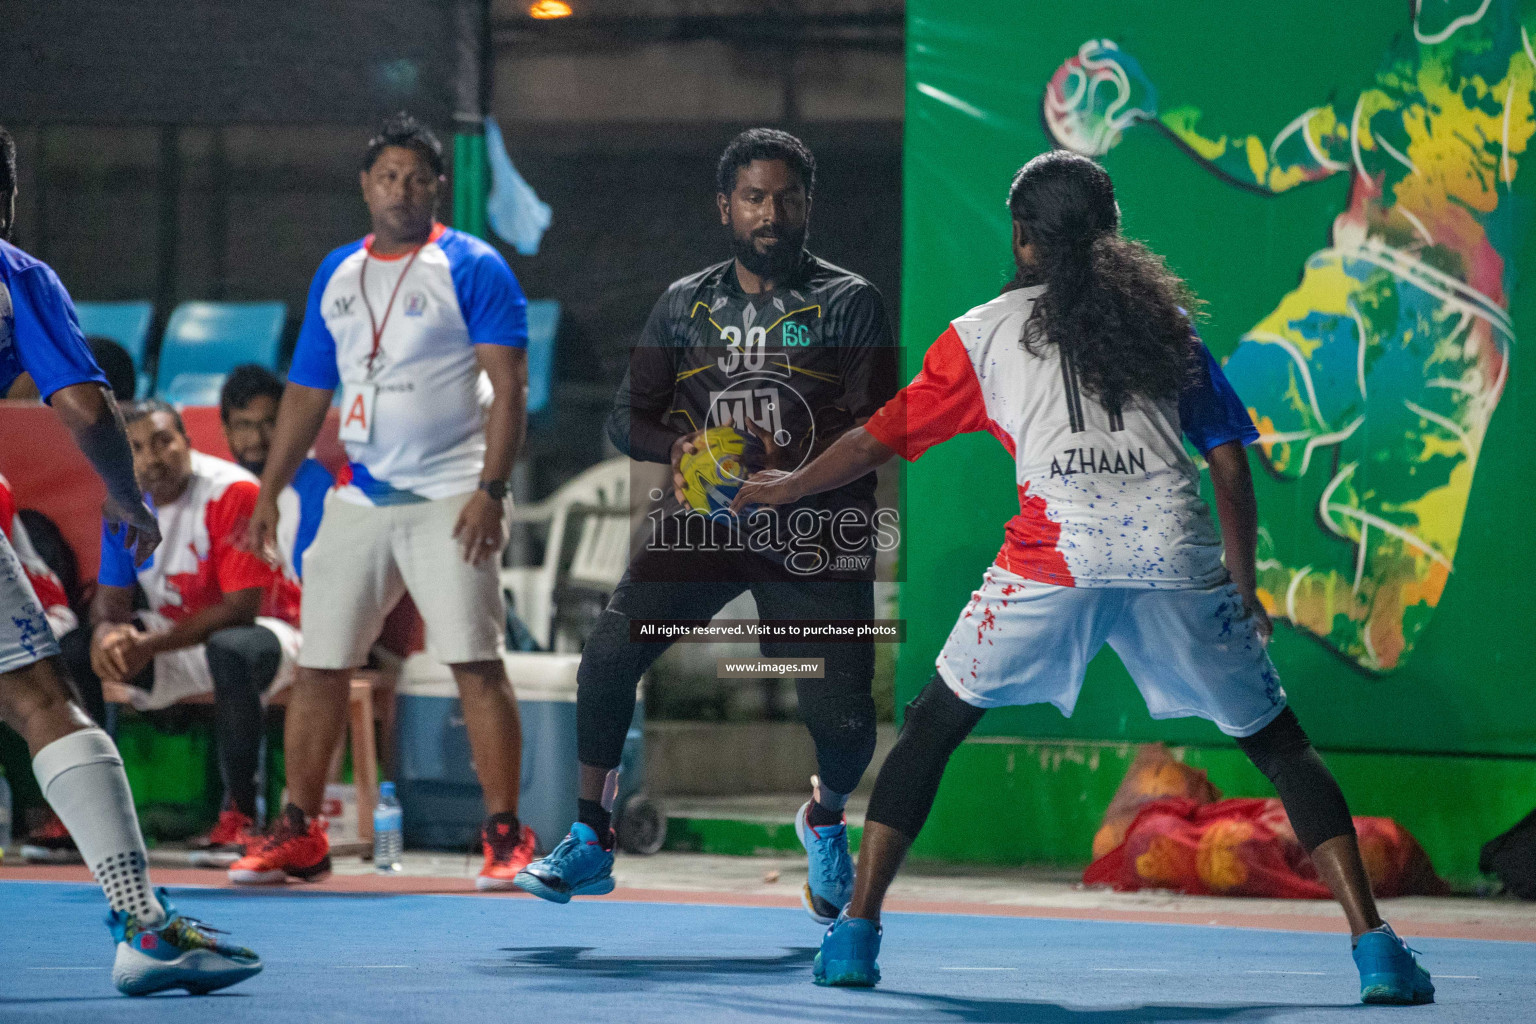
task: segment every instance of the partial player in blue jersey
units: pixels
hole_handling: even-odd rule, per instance
[[[33,756],[33,768],[45,798],[76,840],[79,850],[105,891],[111,910],[107,920],[117,946],[113,976],[119,990],[135,995],[175,988],[201,993],[231,985],[262,970],[256,953],[222,942],[213,931],[177,912],[149,882],[145,848],[120,754],[107,734],[93,724],[71,696],[60,671],[58,643],[9,543],[0,537],[0,720],[23,736]],[[15,212],[16,178],[15,147],[8,133],[0,127],[0,396],[24,371],[67,426],[107,487],[105,517],[125,535],[137,561],[147,560],[161,541],[156,518],[144,503],[137,484],[122,419],[83,336],[69,295],[51,268],[8,243]]]

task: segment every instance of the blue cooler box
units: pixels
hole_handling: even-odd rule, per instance
[[[449,669],[424,653],[410,657],[403,667],[397,693],[397,792],[403,808],[404,839],[407,847],[461,850],[478,846],[479,829],[486,813],[455,685]],[[519,818],[537,833],[540,852],[547,852],[563,838],[577,812],[576,680],[579,654],[508,652],[502,656],[518,699],[523,737]]]

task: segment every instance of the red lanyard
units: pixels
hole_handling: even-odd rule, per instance
[[[369,316],[372,335],[372,347],[367,363],[367,372],[371,379],[374,362],[380,350],[381,339],[388,322],[397,295],[417,256],[426,242],[412,250],[392,292],[381,322],[377,321],[366,291],[366,268],[373,258],[370,250],[365,249],[365,261],[360,273],[359,287],[365,307]]]

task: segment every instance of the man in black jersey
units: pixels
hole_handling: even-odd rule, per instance
[[[671,464],[676,488],[650,518],[647,543],[636,555],[584,648],[578,687],[579,820],[552,854],[530,865],[515,881],[521,888],[554,902],[613,890],[611,810],[623,741],[632,716],[637,682],[670,642],[632,639],[631,620],[707,621],[743,590],[752,591],[761,621],[872,619],[875,528],[884,524],[874,501],[875,474],[794,505],[734,517],[696,512],[682,502],[684,462],[707,449],[706,429],[730,426],[758,455],[757,464],[792,470],[873,413],[897,391],[896,351],[880,294],[870,283],[805,251],[815,180],[815,159],[799,139],[780,131],[756,128],[733,139],[719,161],[717,198],[722,224],[730,229],[734,258],[674,282],[652,309],[606,427],[615,445],[637,460]],[[831,923],[851,895],[853,876],[842,809],[874,754],[876,713],[870,691],[874,662],[872,642],[763,642],[763,656],[823,660],[825,677],[796,679],[799,708],[816,744],[818,764],[811,797],[796,815],[797,832],[808,851],[807,911],[821,923]]]

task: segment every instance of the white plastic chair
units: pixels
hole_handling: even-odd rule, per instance
[[[570,533],[574,521],[577,531],[568,561],[562,556],[564,570],[557,573],[551,604],[550,649],[559,652],[580,652],[588,633],[616,588],[628,566],[631,529],[628,507],[575,504],[567,509],[566,534]]]
[[[544,646],[551,647],[555,589],[570,511],[576,504],[622,510],[627,518],[630,506],[630,459],[619,457],[594,465],[572,479],[541,503],[513,508],[511,520],[515,529],[520,525],[547,524],[542,564],[507,566],[501,570],[501,587],[510,596],[514,609],[536,639]],[[599,567],[612,565],[612,553],[618,544],[627,560],[628,531],[613,529],[609,517],[587,517],[583,523],[583,532],[594,531],[592,536],[582,536],[576,554],[584,569],[574,574],[583,578],[604,579],[608,573]],[[624,561],[619,562],[619,574],[623,569]]]

